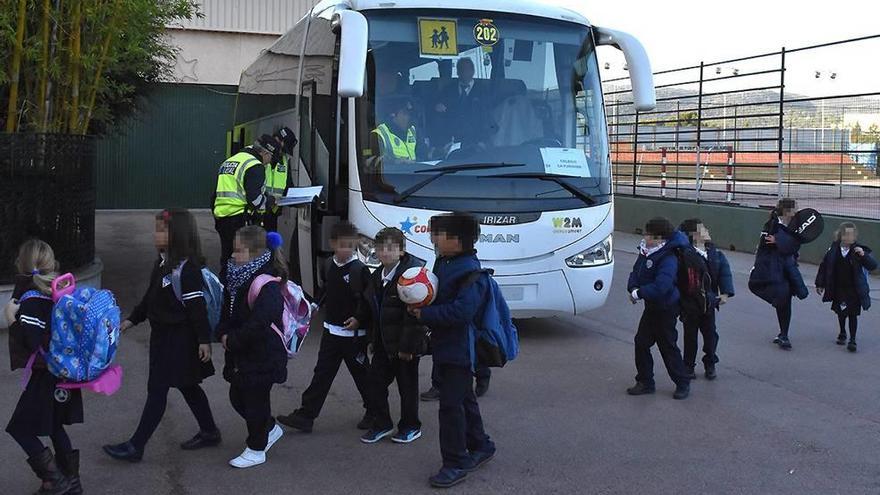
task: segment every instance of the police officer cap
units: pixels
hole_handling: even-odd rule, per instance
[[[263,134],[255,143],[255,147],[259,149],[260,148],[264,150],[269,152],[274,158],[280,151],[280,147],[276,138],[267,134]]]
[[[294,148],[298,142],[298,140],[293,131],[289,128],[285,126],[281,128],[276,132],[275,136],[281,141],[282,145],[282,151],[287,154],[292,156]]]
[[[401,110],[407,110],[412,114],[413,108],[412,100],[408,97],[404,96],[389,96],[382,99],[381,105],[384,110],[383,112],[385,115],[392,116]]]

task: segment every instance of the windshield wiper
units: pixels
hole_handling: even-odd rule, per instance
[[[563,175],[543,173],[527,173],[516,173],[493,175],[486,177],[495,178],[520,178],[535,179],[553,182],[557,184],[577,198],[581,200],[589,206],[597,205],[597,201],[593,196],[574,186],[565,180],[573,177]]]
[[[421,173],[434,172],[434,175],[430,176],[399,193],[394,199],[394,203],[398,204],[404,201],[410,196],[434,181],[447,174],[465,170],[477,170],[514,167],[524,166],[526,164],[520,163],[485,163],[483,164],[463,164],[419,170],[414,171],[414,173]]]

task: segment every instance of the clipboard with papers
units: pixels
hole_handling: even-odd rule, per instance
[[[299,205],[310,204],[314,198],[320,195],[323,189],[323,186],[312,186],[308,187],[289,188],[286,195],[276,203],[280,206],[295,206]]]

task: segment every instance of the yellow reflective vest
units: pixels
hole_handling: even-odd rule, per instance
[[[391,152],[395,158],[412,160],[416,160],[416,130],[414,126],[410,126],[405,140],[396,135],[387,124],[383,123],[376,128],[372,132],[378,135],[386,153]]]
[[[215,217],[221,218],[244,214],[248,205],[244,183],[245,173],[254,166],[262,166],[261,161],[249,153],[242,151],[230,157],[220,165],[217,178],[216,195],[213,212]]]
[[[265,171],[266,176],[265,181],[265,194],[275,197],[276,204],[271,211],[275,214],[280,208],[277,203],[284,195],[287,187],[289,164],[289,159],[286,154],[282,154],[281,162],[273,166],[267,165]]]

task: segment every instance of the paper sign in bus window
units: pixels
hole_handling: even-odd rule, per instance
[[[591,174],[588,161],[583,150],[568,148],[541,148],[541,153],[544,164],[545,173],[577,177],[590,178]]]
[[[458,56],[457,41],[457,21],[454,19],[439,19],[421,18],[418,20],[419,26],[419,32],[420,54],[428,56]]]

